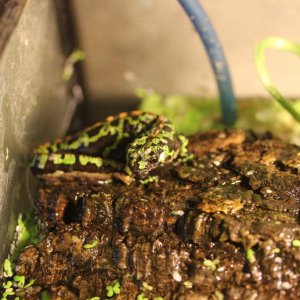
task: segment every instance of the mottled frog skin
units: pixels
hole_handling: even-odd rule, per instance
[[[115,116],[110,116],[103,122],[99,122],[77,133],[58,140],[52,143],[48,143],[41,145],[34,150],[31,162],[31,168],[35,174],[40,174],[51,173],[57,171],[69,172],[74,171],[97,172],[109,171],[122,171],[142,177],[152,170],[158,167],[176,160],[180,160],[185,161],[190,157],[187,149],[188,141],[186,137],[177,134],[174,125],[165,117],[151,113],[139,111],[132,111],[128,113],[121,113]]]

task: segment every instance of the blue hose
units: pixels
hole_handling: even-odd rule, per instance
[[[236,99],[233,90],[228,66],[220,43],[210,20],[203,8],[197,0],[178,0],[188,15],[200,37],[204,45],[214,72],[218,87],[221,100],[222,120],[226,125],[233,125],[237,118]]]

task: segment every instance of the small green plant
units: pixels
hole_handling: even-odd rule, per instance
[[[14,267],[12,262],[8,259],[5,259],[3,266],[3,274],[1,282],[2,282],[0,289],[0,299],[3,300],[7,300],[7,297],[12,296],[14,296],[14,300],[17,300],[27,291],[25,290],[29,288],[34,284],[35,280],[33,279],[26,279],[25,276],[15,275]]]
[[[212,260],[214,261],[207,259],[205,260],[204,260],[203,264],[207,267],[211,269],[213,271],[215,271],[217,267],[217,264],[219,264],[219,260],[218,259]]]
[[[295,238],[292,242],[292,246],[298,248],[300,247],[300,240],[296,239]]]
[[[85,52],[79,49],[74,49],[72,53],[70,55],[65,62],[63,70],[62,77],[63,81],[67,82],[68,81],[72,78],[74,71],[74,66],[76,62],[83,61],[86,57],[86,56]]]
[[[84,244],[83,247],[85,249],[91,249],[95,247],[98,243],[97,239],[96,241],[95,239],[92,243],[88,244]]]
[[[253,263],[255,263],[256,259],[255,255],[255,251],[250,248],[249,247],[246,251],[246,257],[248,261],[252,264]]]
[[[142,293],[138,295],[137,296],[136,300],[149,300],[149,298],[145,297],[143,293]]]
[[[106,287],[106,296],[110,298],[114,296],[115,295],[121,294],[120,293],[121,289],[120,288],[120,282],[118,281],[116,281],[114,282],[110,285]]]
[[[0,299],[5,300],[9,297],[17,300],[25,293],[26,289],[30,288],[34,283],[34,279],[26,278],[22,276],[15,274],[15,270],[14,264],[17,258],[27,245],[32,245],[36,244],[43,238],[39,230],[34,214],[33,210],[23,216],[20,215],[17,222],[15,244],[15,249],[10,259],[5,259],[3,263],[3,271],[0,275]]]

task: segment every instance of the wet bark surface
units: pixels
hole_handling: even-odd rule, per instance
[[[26,299],[38,299],[40,292],[47,290],[51,295],[51,299],[87,299],[97,296],[107,298],[108,288],[117,282],[120,286],[120,293],[113,295],[112,299],[142,299],[226,299],[298,299],[300,295],[300,227],[299,223],[300,179],[300,149],[267,135],[258,137],[254,133],[235,130],[200,133],[190,137],[190,149],[195,155],[193,161],[186,164],[172,164],[153,171],[151,175],[158,176],[158,180],[147,184],[132,181],[122,174],[100,174],[91,176],[83,173],[45,175],[41,177],[36,205],[43,225],[47,234],[38,245],[27,248],[20,257],[17,268],[19,274],[35,279],[35,285],[27,290]]]

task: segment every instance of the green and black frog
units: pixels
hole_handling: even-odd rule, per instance
[[[103,122],[99,122],[73,135],[68,136],[63,139],[59,139],[51,143],[46,143],[37,147],[33,152],[31,163],[31,168],[35,174],[53,173],[57,171],[69,172],[76,171],[92,172],[119,171],[124,171],[129,175],[135,176],[139,178],[143,178],[147,177],[150,171],[160,166],[176,161],[187,161],[192,157],[188,151],[188,139],[184,136],[177,133],[173,124],[166,118],[162,116],[147,112],[137,111],[132,111],[128,113],[124,112],[114,116],[110,116]]]

